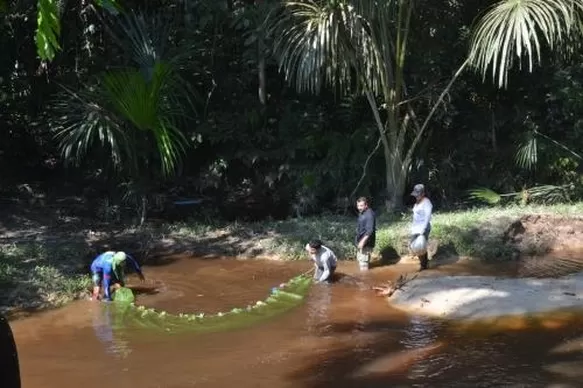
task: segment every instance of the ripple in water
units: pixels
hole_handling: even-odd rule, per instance
[[[544,256],[526,257],[521,259],[518,265],[518,277],[524,277],[547,278],[555,278],[579,272],[583,270],[583,252],[567,252],[569,253],[556,254]]]

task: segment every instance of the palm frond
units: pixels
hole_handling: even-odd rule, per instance
[[[57,100],[53,106],[55,110],[59,115],[53,123],[53,127],[59,150],[64,160],[68,163],[79,164],[93,147],[98,146],[105,150],[114,167],[118,170],[130,164],[135,158],[130,140],[122,123],[104,106],[100,102],[104,100],[98,89],[90,89],[85,92],[74,92],[66,88],[61,98]]]
[[[569,185],[560,186],[552,185],[541,185],[527,189],[528,197],[540,202],[549,203],[558,203],[568,201],[569,197],[567,189],[571,186]]]
[[[151,92],[155,92],[148,82],[144,79],[140,73],[132,69],[106,73],[103,78],[103,85],[107,100],[112,104],[112,108],[120,115],[131,122],[138,129],[146,131],[156,126],[158,121],[158,106],[159,101],[151,95]]]
[[[35,40],[39,57],[44,60],[52,60],[61,47],[58,41],[60,36],[61,28],[60,17],[58,5],[56,0],[38,0],[37,9],[37,27],[35,36]]]
[[[132,58],[140,68],[144,71],[147,78],[150,76],[155,64],[164,58],[167,50],[167,43],[171,29],[171,24],[164,18],[162,14],[148,15],[131,11],[129,13],[123,14],[119,20],[119,24],[123,32],[123,36],[129,40],[129,47],[131,48]]]
[[[474,28],[470,44],[470,58],[472,63],[485,79],[488,69],[491,68],[492,76],[501,88],[506,85],[509,71],[513,66],[516,59],[522,67],[522,57],[526,56],[529,71],[533,71],[534,62],[540,63],[543,44],[547,45],[550,49],[556,49],[558,45],[563,44],[575,31],[574,27],[580,24],[583,17],[583,0],[502,0],[490,7],[478,20]]]
[[[162,170],[165,174],[169,174],[176,168],[182,154],[186,147],[187,141],[178,128],[178,122],[183,114],[180,102],[175,100],[172,96],[175,89],[171,87],[173,73],[171,66],[158,62],[153,67],[152,77],[149,82],[143,78],[141,73],[130,70],[106,74],[104,86],[112,106],[119,115],[133,124],[138,130],[146,132],[153,136],[153,141],[158,149]]]
[[[140,71],[132,69],[108,72],[102,78],[98,85],[85,91],[77,93],[67,90],[66,97],[56,103],[56,108],[61,114],[57,124],[57,131],[56,135],[62,155],[66,160],[81,161],[92,147],[97,146],[104,148],[118,169],[129,168],[136,172],[143,168],[148,168],[146,162],[152,157],[159,160],[161,172],[168,175],[177,169],[188,144],[187,140],[179,129],[181,120],[184,116],[183,102],[175,99],[179,95],[172,67],[163,63],[155,63],[151,80],[146,80]],[[157,151],[151,154],[152,148]]]
[[[274,52],[287,80],[294,83],[298,91],[317,93],[327,84],[338,88],[342,91],[356,89],[363,80],[370,83],[370,87],[376,91],[380,89],[380,75],[384,69],[381,55],[371,36],[368,21],[359,13],[351,1],[322,1],[306,0],[283,2],[283,10],[277,14],[270,26],[270,32],[274,38]]]
[[[502,196],[490,189],[486,188],[477,188],[479,189],[470,190],[468,193],[469,198],[473,200],[483,201],[488,203],[492,205],[500,203]]]
[[[536,133],[536,131],[529,131],[523,141],[519,146],[517,152],[515,156],[515,161],[517,166],[525,169],[530,170],[534,169],[538,161],[538,143]]]
[[[300,92],[306,91],[314,93],[318,93],[325,84],[338,85],[342,88],[346,89],[350,87],[351,77],[351,70],[354,64],[350,62],[351,56],[349,39],[344,36],[347,32],[343,26],[355,17],[353,10],[346,2],[318,2],[310,0],[302,2],[291,1],[283,3],[284,10],[275,22],[272,33],[275,38],[274,45],[274,51],[287,80],[296,85],[296,89]]]

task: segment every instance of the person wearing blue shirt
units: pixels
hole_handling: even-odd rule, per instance
[[[140,266],[134,258],[124,252],[107,251],[101,254],[94,259],[90,267],[92,275],[93,286],[93,291],[92,300],[99,300],[101,288],[103,288],[104,298],[107,302],[112,300],[110,287],[120,288],[124,286],[124,271],[126,263],[129,260],[133,268],[143,282],[145,279]]]

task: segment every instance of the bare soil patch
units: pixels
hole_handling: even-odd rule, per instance
[[[517,249],[520,253],[528,255],[539,254],[583,251],[583,217],[569,217],[545,215],[527,215],[510,224],[506,230],[505,235],[505,240]]]

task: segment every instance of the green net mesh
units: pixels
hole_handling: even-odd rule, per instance
[[[123,287],[114,292],[114,301],[118,302],[127,303],[132,303],[136,300],[135,299],[134,295],[131,289],[124,287]]]

